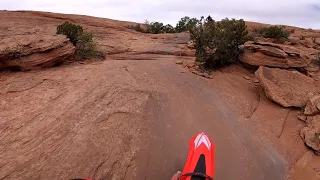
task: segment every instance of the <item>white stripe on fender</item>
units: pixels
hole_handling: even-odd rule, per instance
[[[210,151],[211,149],[211,144],[209,138],[203,133],[199,133],[201,134],[198,134],[194,142],[195,146],[195,149],[199,147],[203,142]]]

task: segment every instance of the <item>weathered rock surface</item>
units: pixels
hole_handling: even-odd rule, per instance
[[[259,81],[265,92],[267,97],[277,103],[285,107],[304,107],[312,94],[315,92],[314,79],[313,79],[293,70],[286,70],[275,68],[269,68],[261,66],[256,72],[255,74]]]
[[[309,115],[314,115],[319,113],[320,111],[320,95],[316,95],[318,96],[315,96],[308,100],[306,107],[305,106],[304,114]]]
[[[314,42],[315,44],[320,45],[320,38],[316,38]]]
[[[305,141],[306,145],[313,149],[317,155],[320,155],[320,116],[318,115],[313,117],[311,122],[308,123],[307,127],[303,128],[300,133],[301,138]]]
[[[240,58],[241,61],[250,65],[257,66],[261,66],[278,67],[282,68],[299,67],[306,67],[311,61],[309,57],[301,52],[297,49],[291,46],[266,42],[255,42],[249,41],[245,43],[244,48],[245,52]]]
[[[304,46],[308,48],[312,48],[316,45],[317,45],[315,41],[317,40],[315,39],[314,41],[313,38],[309,37],[305,37],[305,39],[301,40],[300,39],[300,43]]]
[[[37,69],[54,66],[54,65],[62,62],[74,54],[75,48],[64,35],[14,35],[0,40],[0,69],[10,69],[30,70]]]
[[[299,37],[289,37],[288,40],[289,38],[289,43],[292,45],[296,45],[300,43],[300,41]]]
[[[319,168],[320,166],[320,156],[316,156],[312,151],[309,151],[305,153],[294,165],[289,176],[288,180],[319,180],[320,178]]]
[[[307,118],[307,116],[303,114],[299,114],[301,115],[298,115],[298,119],[302,121],[306,122]]]

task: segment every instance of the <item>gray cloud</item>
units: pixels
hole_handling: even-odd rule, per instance
[[[242,18],[246,20],[274,24],[284,24],[298,26],[308,28],[313,28],[320,29],[320,0],[267,0],[217,0],[213,1],[207,0],[137,0],[133,1],[125,0],[93,0],[89,1],[83,0],[26,0],[22,1],[18,0],[0,0],[0,7],[9,10],[35,10],[89,15],[109,18],[123,20],[142,22],[146,19],[154,21],[161,21],[165,23],[175,24],[182,16],[186,16],[197,17],[210,15],[218,20],[226,17],[233,18]]]

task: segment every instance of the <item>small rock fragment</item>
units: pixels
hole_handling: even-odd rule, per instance
[[[251,80],[252,79],[248,76],[246,75],[242,77],[247,80]]]
[[[303,114],[299,114],[301,115],[298,115],[298,119],[302,121],[306,122],[307,118],[308,117]]]
[[[204,73],[204,77],[206,78],[210,78],[210,75],[206,73]]]
[[[190,63],[186,65],[188,66],[186,67],[190,68],[195,67],[195,64],[194,63]]]
[[[183,64],[183,61],[179,60],[180,61],[176,61],[176,64],[180,64],[179,65]]]
[[[253,79],[254,84],[255,83],[259,83],[259,80],[257,79]]]

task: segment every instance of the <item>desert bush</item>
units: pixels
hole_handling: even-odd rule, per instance
[[[259,35],[263,34],[262,33],[262,29],[264,28],[257,27],[253,27],[251,31],[256,34]]]
[[[67,36],[72,43],[76,48],[76,53],[77,57],[76,58],[80,60],[90,58],[104,58],[104,54],[101,52],[97,50],[97,48],[96,44],[93,40],[93,36],[94,37],[92,33],[84,32],[82,27],[71,23],[65,22],[57,27],[57,34],[63,34]]]
[[[186,16],[182,18],[178,21],[178,22],[175,28],[176,32],[180,32],[187,31],[187,24],[190,19],[190,17]]]
[[[175,33],[175,30],[173,26],[169,24],[167,24],[167,25],[163,27],[163,31],[166,33]]]
[[[196,18],[192,18],[188,21],[187,26],[187,30],[192,30],[190,29],[195,28],[199,20]],[[209,17],[211,18],[210,15]]]
[[[132,29],[133,29],[139,32],[156,34],[165,33],[173,33],[187,31],[195,27],[197,24],[199,20],[195,18],[191,18],[186,16],[187,17],[180,18],[182,19],[178,22],[176,27],[171,26],[173,25],[168,24],[164,26],[164,24],[160,22],[150,22],[146,20],[144,24],[142,25],[146,28],[142,28],[139,23],[135,26],[130,26],[127,28]]]
[[[57,27],[57,34],[62,34],[67,36],[73,45],[76,45],[78,41],[78,37],[83,33],[83,29],[80,25],[76,25],[68,22],[65,22]]]
[[[76,50],[77,58],[81,60],[83,59],[94,58],[104,58],[104,57],[103,53],[99,52],[97,49],[96,43],[93,40],[93,34],[91,33],[84,32],[78,37],[78,41],[76,45]]]
[[[128,28],[136,31],[139,32],[145,33],[146,30],[143,28],[142,28],[140,24],[138,24],[134,25],[128,26]]]
[[[248,40],[253,41],[257,41],[259,36],[251,32],[249,32],[247,38],[248,36]]]
[[[172,25],[168,24],[164,26],[164,24],[159,22],[154,22],[148,23],[150,22],[146,20],[144,24],[142,25],[145,27],[141,27],[140,23],[134,26],[130,26],[127,28],[132,29],[133,29],[139,32],[146,33],[158,34],[163,33],[175,33],[175,29]]]
[[[196,27],[190,30],[190,37],[193,42],[194,46],[196,50],[196,62],[200,63],[201,67],[208,69],[212,69],[224,66],[233,63],[237,62],[240,55],[242,51],[237,46],[244,44],[248,39],[248,32],[245,23],[242,19],[238,20],[233,19],[229,20],[228,18],[222,20],[218,22],[207,18],[206,20],[202,17],[200,21],[197,23]]]
[[[252,27],[254,28],[250,29],[249,34],[249,40],[255,41],[253,40],[256,40],[258,37],[262,37],[262,28],[256,27]]]
[[[261,29],[260,31],[261,35],[265,38],[272,38],[280,41],[287,40],[290,34],[290,32],[286,30],[285,30],[284,26],[269,26],[271,27],[266,27]]]
[[[140,24],[138,24],[135,26],[135,30],[139,32],[145,32],[145,29],[142,28]]]
[[[147,33],[158,34],[163,33],[164,26],[163,23],[158,22],[154,22],[148,23],[150,22],[146,21],[145,24],[147,28],[146,27],[146,31]]]
[[[178,22],[175,28],[175,31],[178,32],[182,32],[187,31],[195,27],[196,27],[197,24],[199,20],[196,18],[191,18],[187,16],[186,16],[182,18],[178,21]]]

